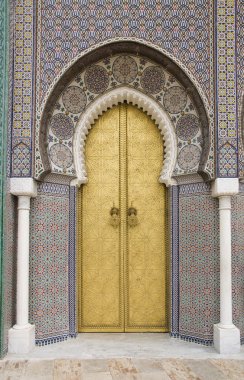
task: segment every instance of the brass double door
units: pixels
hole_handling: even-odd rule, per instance
[[[167,332],[166,298],[165,187],[157,181],[163,164],[163,147],[162,136],[152,120],[143,112],[134,106],[123,104],[109,110],[98,119],[88,135],[85,154],[89,181],[78,193],[78,328],[79,332]]]

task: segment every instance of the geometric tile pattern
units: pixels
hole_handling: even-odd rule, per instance
[[[8,61],[7,57],[8,49],[8,2],[4,0],[0,1],[0,357],[3,355],[4,349],[3,324],[4,326],[4,306],[5,308],[3,293],[4,289],[2,287],[4,283],[5,276],[3,262],[5,257],[4,252],[4,238],[5,234],[4,227],[6,204],[5,205],[6,199],[5,200],[6,192],[6,174],[7,138],[7,115],[8,81],[7,82],[8,74]]]
[[[202,151],[203,137],[204,133],[196,106],[184,87],[179,83],[175,77],[164,68],[141,56],[129,55],[124,54],[106,58],[100,61],[77,74],[65,88],[58,98],[51,115],[50,122],[46,125],[48,140],[48,151],[51,167],[51,172],[75,176],[75,170],[72,157],[73,137],[77,124],[86,108],[101,95],[124,84],[128,87],[134,88],[150,96],[167,112],[176,131],[178,158],[173,175],[179,175],[197,172]],[[36,160],[36,176],[38,174],[39,160]],[[35,134],[38,141],[38,128]],[[206,145],[210,144],[206,140]]]
[[[13,177],[26,177],[31,176],[32,148],[32,123],[34,115],[33,104],[34,100],[33,79],[35,65],[34,60],[34,22],[35,2],[28,0],[18,0],[15,5],[14,32],[14,61],[13,82],[14,86],[13,95],[13,105],[12,148],[13,156],[12,169],[11,173]]]
[[[219,177],[236,177],[238,174],[238,121],[236,115],[237,111],[236,77],[235,73],[236,67],[235,57],[236,53],[235,29],[236,25],[236,17],[235,0],[216,0],[215,5],[216,31],[216,78],[217,82],[216,87],[216,112],[218,136],[218,170],[217,172]]]
[[[26,144],[21,141],[20,143],[19,143],[13,148],[12,153],[12,176],[18,177],[25,177],[30,175],[30,163],[31,161],[30,156],[30,152],[29,148]]]
[[[171,307],[170,320],[171,318],[170,329],[171,336],[175,337],[179,337],[179,186],[173,186],[169,189],[168,206],[168,217],[170,225],[169,231],[170,235],[168,243],[170,248],[171,256],[169,264],[171,271],[169,275],[170,280],[171,292],[170,299]]]
[[[76,189],[73,185],[70,188],[70,194],[69,217],[69,335],[72,337],[76,337],[77,333],[76,324]]]
[[[232,284],[232,292],[233,296],[232,300],[233,304],[233,322],[240,330],[242,343],[244,343],[244,320],[243,316],[244,306],[244,275],[243,277],[244,269],[244,233],[243,235],[244,227],[244,188],[242,193],[241,191],[240,194],[232,198],[232,277],[233,275]]]
[[[7,177],[11,177],[12,155],[12,142],[11,144],[13,130],[12,126],[13,112],[13,78],[14,58],[13,60],[14,52],[14,10],[15,6],[14,2],[9,2],[9,10],[8,8],[9,16],[9,25],[8,30],[9,28],[8,35],[9,33],[8,42],[8,79],[8,125],[7,129],[8,134],[7,139],[8,137],[7,150]]]
[[[241,92],[243,91],[244,87],[244,4],[243,0],[237,0],[236,3],[236,61],[237,65],[238,95],[238,99],[240,102]]]
[[[105,6],[103,1],[93,0],[86,2],[81,0],[65,2],[60,0],[53,2],[42,0],[35,2],[27,0],[20,0],[14,4],[14,62],[13,77],[14,85],[12,143],[11,149],[16,154],[15,162],[11,165],[12,176],[30,176],[32,167],[31,163],[33,138],[32,128],[36,117],[33,105],[36,97],[37,110],[44,104],[48,90],[57,79],[61,77],[68,64],[73,62],[87,50],[96,44],[123,39],[133,39],[157,47],[166,53],[177,63],[184,66],[188,75],[193,81],[197,81],[203,94],[210,102],[210,109],[213,110],[213,51],[212,47],[213,37],[213,2],[209,0],[203,2],[170,0],[134,1],[128,6],[122,3],[115,3],[111,0],[107,1]],[[21,141],[26,146],[24,162],[18,156],[16,150]],[[37,39],[37,50],[34,44]],[[36,81],[36,89],[33,79],[34,77]],[[209,165],[214,166],[210,160]],[[38,37],[34,38],[37,31]]]
[[[219,173],[219,177],[221,177],[221,172],[226,178],[227,176],[232,177],[236,177],[237,175],[237,156],[236,149],[229,141],[231,140],[229,140],[223,144],[220,148],[219,150],[218,161]]]
[[[66,185],[45,183],[38,186],[38,197],[31,199],[30,228],[30,320],[36,325],[36,343],[42,345],[66,339],[69,334],[69,280],[68,275],[69,253],[69,186]]]
[[[219,232],[218,209],[218,200],[212,197],[210,193],[210,186],[202,182],[201,184],[181,185],[179,195],[179,301],[179,334],[181,338],[206,344],[212,344],[213,336],[213,324],[219,322]]]
[[[26,147],[24,163],[21,159],[16,159],[12,166],[12,176],[27,176],[31,174],[31,133],[32,123],[35,113],[32,105],[36,92],[37,98],[37,106],[40,107],[50,86],[61,76],[65,67],[93,45],[118,38],[129,38],[147,41],[151,44],[162,49],[184,65],[200,84],[210,102],[211,109],[213,106],[212,92],[213,84],[213,32],[213,2],[209,0],[205,2],[191,0],[187,2],[161,0],[145,1],[135,1],[128,6],[108,1],[105,8],[103,1],[93,0],[86,2],[79,0],[67,3],[60,0],[55,2],[42,0],[37,3],[38,24],[37,53],[37,64],[34,57],[35,3],[28,0],[20,0],[16,3],[15,12],[14,84],[13,125],[12,149],[14,153],[21,141]],[[235,51],[235,45],[237,41],[237,65],[239,85],[238,94],[240,94],[242,83],[243,57],[241,46],[243,46],[241,29],[243,14],[242,10],[243,2],[238,0],[236,10],[234,0],[216,0],[215,19],[217,24],[216,41],[216,53],[217,95],[216,93],[218,120],[218,150],[220,157],[219,165],[220,169],[218,174],[222,177],[237,175],[237,119],[235,122],[236,106]],[[229,152],[226,148],[227,143],[231,145],[235,151],[231,165],[231,171],[226,164],[221,168],[222,161],[228,162]],[[33,82],[35,67],[37,65],[37,92],[34,91]],[[235,42],[235,30],[236,18],[238,30],[237,39]]]
[[[241,96],[244,90],[244,0],[237,0],[236,3],[236,67],[237,85],[238,107],[238,113],[239,135],[239,143],[240,165],[240,177],[244,177],[244,97]],[[243,116],[241,121],[241,112]]]
[[[62,76],[62,71],[68,63],[80,55],[83,51],[96,44],[118,38],[135,38],[150,42],[163,49],[183,63],[200,83],[205,92],[206,96],[209,96],[211,83],[210,78],[211,64],[210,53],[211,55],[210,42],[211,36],[209,32],[212,26],[212,0],[203,1],[153,0],[135,0],[128,3],[121,2],[92,0],[88,1],[79,0],[70,2],[41,0],[38,3],[38,28],[37,65],[39,90],[37,92],[37,104],[41,104],[50,85],[58,77]]]

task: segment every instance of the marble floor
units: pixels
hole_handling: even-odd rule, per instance
[[[154,359],[121,358],[117,359],[95,359],[81,360],[77,359],[33,360],[10,360],[0,361],[0,379],[3,380],[239,380],[244,379],[244,360],[218,359]]]
[[[47,380],[51,379],[60,380],[107,380],[116,379],[141,380],[145,379],[152,380],[233,380],[244,380],[244,347],[242,346],[240,354],[230,355],[220,355],[211,347],[207,347],[177,339],[171,338],[166,334],[124,334],[112,333],[89,334],[81,334],[75,339],[70,339],[66,341],[42,347],[36,347],[29,355],[8,354],[0,363],[0,380]]]
[[[149,358],[184,358],[201,359],[214,358],[218,359],[228,357],[225,355],[219,355],[212,346],[205,346],[170,337],[167,333],[86,333],[78,334],[77,338],[71,338],[63,342],[52,344],[42,347],[36,346],[34,350],[27,355],[22,355],[10,354],[5,358],[10,359],[92,359],[105,359],[127,357],[148,359]],[[231,359],[244,359],[244,346],[242,346],[240,354],[232,355]]]

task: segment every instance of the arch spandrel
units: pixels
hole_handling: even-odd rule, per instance
[[[73,76],[67,85],[60,88],[61,92],[50,103],[48,109],[44,110],[41,122],[42,127],[39,142],[40,151],[39,166],[37,160],[36,173],[36,178],[41,178],[44,172],[50,172],[69,176],[78,179],[78,182],[85,180],[85,162],[82,167],[78,162],[78,145],[77,141],[78,135],[81,142],[85,129],[89,130],[88,122],[92,124],[99,115],[99,107],[103,112],[119,102],[127,101],[140,107],[151,116],[164,134],[165,146],[165,161],[161,176],[161,180],[166,183],[172,183],[172,177],[197,173],[201,173],[207,177],[213,176],[213,162],[208,163],[212,144],[209,133],[208,118],[203,105],[199,106],[201,97],[193,97],[192,88],[185,88],[180,81],[169,72],[166,68],[147,58],[137,55],[124,53],[105,58],[87,67]],[[83,162],[82,153],[79,159]],[[168,134],[172,135],[170,140]],[[163,124],[168,126],[163,128]]]

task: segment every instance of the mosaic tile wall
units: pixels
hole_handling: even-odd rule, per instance
[[[16,257],[17,221],[17,198],[9,193],[9,186],[7,187],[6,204],[6,212],[5,237],[6,235],[5,244],[4,267],[4,289],[3,296],[4,306],[4,310],[3,337],[3,352],[6,353],[8,345],[8,330],[15,324],[16,320]]]
[[[77,333],[76,324],[76,188],[73,186],[70,187],[69,223],[69,333],[71,337],[76,337]]]
[[[215,0],[215,17],[216,27],[215,31],[216,47],[216,112],[217,134],[217,177],[238,177],[238,120],[237,116],[236,69],[236,15],[235,0]]]
[[[241,92],[244,91],[244,1],[242,0],[237,0],[236,3],[236,23],[237,27],[236,34],[236,53],[237,65],[238,87],[238,98],[240,102],[240,100]]]
[[[110,0],[60,0],[56,1],[44,0],[33,2],[29,0],[19,0],[15,2],[14,101],[12,151],[12,176],[29,176],[32,171],[32,129],[36,111],[33,106],[35,102],[37,110],[44,104],[50,89],[70,64],[88,50],[107,42],[117,39],[133,39],[157,47],[165,52],[186,70],[191,79],[195,78],[199,83],[210,103],[210,119],[214,116],[214,101],[213,85],[215,80],[214,75],[214,54],[216,54],[216,66],[217,90],[216,94],[218,134],[217,138],[218,150],[218,175],[222,177],[235,177],[238,172],[237,158],[238,154],[236,106],[236,81],[235,46],[237,42],[237,72],[241,79],[242,59],[238,47],[242,46],[238,36],[235,41],[235,27],[240,28],[242,17],[240,12],[243,6],[242,1],[238,0],[235,8],[235,0],[219,0],[215,2],[199,0],[133,0],[126,2]],[[213,19],[216,23],[216,33],[214,34]],[[216,43],[215,52],[213,47],[214,38]],[[36,78],[36,91],[33,78]],[[215,11],[212,4],[216,4]],[[37,38],[34,37],[37,30]]]
[[[89,105],[100,96],[124,84],[150,96],[157,102],[159,106],[166,110],[175,129],[177,140],[178,157],[173,175],[197,173],[201,158],[204,132],[196,105],[183,86],[166,69],[143,57],[124,54],[106,58],[100,61],[79,73],[73,79],[66,87],[58,98],[48,125],[48,153],[52,173],[66,174],[72,176],[76,176],[73,160],[73,139],[78,122]],[[213,156],[213,144],[211,144],[211,153]],[[207,140],[204,145],[210,146]]]
[[[5,220],[4,216],[6,208],[6,167],[7,145],[7,111],[8,85],[7,81],[8,73],[8,11],[8,0],[2,0],[0,3],[0,158],[1,156],[0,163],[0,358],[3,354],[5,349],[4,323],[5,323],[4,313],[5,305],[5,297],[3,285],[6,278],[4,246]]]
[[[31,176],[32,170],[32,133],[33,121],[35,114],[33,104],[35,99],[34,82],[35,56],[34,58],[35,26],[35,5],[36,1],[26,0],[18,0],[14,2],[15,6],[14,19],[14,54],[13,59],[14,63],[13,78],[13,104],[12,127],[12,131],[11,152],[12,156],[11,177],[27,177]]]
[[[65,185],[44,183],[38,186],[38,196],[31,201],[31,213],[30,226],[31,230],[30,247],[30,320],[36,325],[36,343],[42,345],[63,340],[69,335],[69,186]]]
[[[43,0],[38,3],[37,37],[36,92],[36,130],[35,175],[37,179],[43,170],[39,148],[39,123],[45,102],[50,94],[51,89],[67,68],[86,52],[93,50],[97,46],[116,40],[132,40],[144,43],[159,49],[170,57],[178,64],[182,66],[191,80],[198,83],[199,92],[205,100],[205,106],[209,113],[210,123],[210,150],[207,171],[212,177],[214,169],[213,127],[214,123],[213,116],[214,99],[213,86],[213,32],[213,3],[209,1],[202,1],[150,0],[121,2],[93,0],[88,2],[83,0],[73,1],[60,0],[55,2]],[[197,148],[191,146],[185,148],[182,154],[185,158],[188,152],[195,157],[198,153]],[[66,148],[66,157],[69,153]]]
[[[244,0],[236,0],[236,12],[237,10],[236,17],[237,21],[236,40],[236,49],[237,79],[237,84],[238,106],[238,110],[239,132],[239,136],[242,137],[242,142],[240,138],[239,143],[241,147],[240,154],[240,176],[244,177]],[[241,113],[243,115],[241,118]]]
[[[173,186],[168,189],[168,195],[167,216],[169,223],[170,228],[169,231],[169,242],[168,240],[170,256],[168,260],[168,268],[171,270],[167,274],[171,284],[171,289],[169,289],[168,298],[170,302],[170,330],[171,336],[175,337],[179,337],[179,186]]]
[[[7,139],[7,170],[6,172],[9,179],[11,176],[12,154],[11,145],[12,135],[13,127],[12,129],[13,106],[13,77],[12,73],[13,73],[14,62],[13,58],[14,46],[14,16],[15,12],[14,6],[14,2],[9,2],[8,7],[9,5],[9,25],[8,32],[9,36],[8,47],[8,54],[9,58],[8,67],[8,116]]]
[[[241,92],[244,88],[244,1],[242,0],[237,0],[236,3],[236,53],[237,65],[238,87],[238,97],[240,101]]]
[[[244,344],[244,320],[243,316],[244,304],[244,275],[243,277],[244,269],[244,233],[243,235],[244,227],[244,186],[242,185],[241,191],[240,195],[233,197],[232,204],[232,264],[233,286],[232,293],[233,291],[233,320],[235,325],[240,329],[241,335],[241,340]]]
[[[211,47],[212,0],[192,0],[131,0],[124,2],[120,0],[80,0],[72,1],[60,0],[55,1],[43,0],[38,2],[38,34],[37,57],[37,83],[41,83],[37,91],[37,104],[41,104],[50,85],[56,78],[61,75],[66,65],[77,57],[85,50],[94,45],[113,38],[138,38],[164,49],[185,65],[204,88],[206,95],[210,97]]]
[[[184,339],[200,342],[206,344],[211,344],[213,337],[213,324],[219,322],[219,235],[218,212],[218,200],[211,197],[210,190],[210,186],[204,183],[190,185],[181,185],[179,192],[179,334]]]

